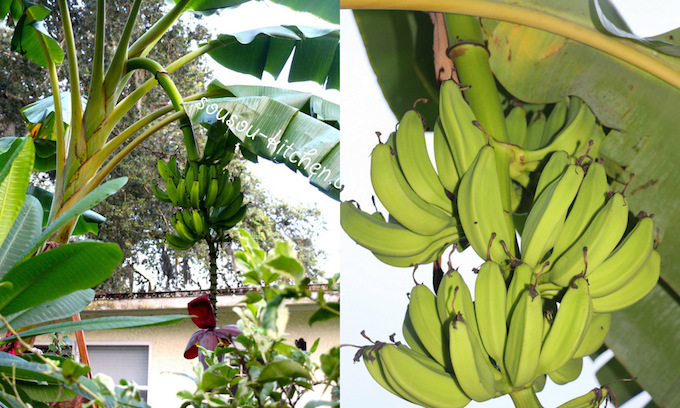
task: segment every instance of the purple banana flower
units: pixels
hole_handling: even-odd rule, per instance
[[[191,337],[184,352],[184,358],[191,359],[198,357],[203,366],[207,368],[204,356],[198,349],[199,345],[208,350],[215,350],[219,344],[231,344],[234,338],[241,334],[241,332],[234,323],[217,328],[214,310],[207,293],[188,302],[188,308],[189,314],[197,316],[191,319],[199,328]],[[218,356],[219,361],[222,361],[222,356]]]

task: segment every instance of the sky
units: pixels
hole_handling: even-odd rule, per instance
[[[374,208],[371,201],[372,189],[368,175],[370,170],[370,152],[378,141],[375,132],[387,135],[394,130],[397,120],[385,102],[367,58],[359,33],[350,11],[344,9],[341,13],[341,142],[342,178],[345,185],[341,198],[356,200],[363,209],[370,211]],[[408,303],[407,296],[414,284],[410,269],[391,267],[381,263],[367,250],[359,246],[343,233],[340,240],[342,283],[341,322],[341,343],[360,346],[370,343],[359,334],[363,329],[372,340],[388,341],[389,334],[396,333],[398,340],[403,340],[401,329],[405,310]],[[353,363],[352,359],[357,349],[350,346],[342,348],[341,361],[342,384],[341,401],[344,407],[411,407],[416,406],[398,398],[380,387],[368,374],[363,363]],[[640,35],[647,36],[663,33],[680,25],[680,5],[670,0],[661,1],[615,0],[625,18],[638,17],[628,21],[630,27]],[[537,396],[545,407],[553,407],[600,386],[593,373],[612,356],[608,351],[594,362],[584,358],[584,368],[578,380],[558,387],[549,380],[544,390]],[[471,269],[480,265],[481,261],[473,251],[453,254],[452,260],[472,289],[474,277]],[[507,395],[484,403],[470,402],[469,407],[501,408],[514,406]],[[415,273],[415,280],[431,287],[431,270],[424,266]],[[623,406],[627,408],[643,407],[650,398],[643,394]]]

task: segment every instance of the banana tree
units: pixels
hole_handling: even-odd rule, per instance
[[[644,209],[655,214],[655,224],[660,227],[662,266],[661,277],[655,289],[642,301],[615,314],[606,345],[615,353],[615,359],[598,371],[598,376],[602,384],[618,378],[637,378],[637,382],[620,383],[613,387],[620,404],[643,389],[648,391],[658,406],[676,406],[679,401],[673,385],[679,380],[677,343],[680,338],[680,327],[675,317],[680,310],[677,299],[679,283],[674,234],[668,234],[677,223],[677,180],[670,175],[677,160],[677,149],[668,148],[668,136],[678,131],[672,112],[680,97],[680,62],[677,58],[677,32],[671,32],[652,38],[640,38],[632,34],[615,10],[606,2],[600,0],[571,2],[543,1],[466,0],[453,2],[432,0],[423,2],[346,0],[341,2],[341,7],[355,9],[385,9],[394,11],[354,11],[370,60],[386,99],[397,117],[412,107],[412,102],[420,98],[438,101],[437,75],[450,67],[435,59],[416,57],[426,52],[430,55],[437,40],[430,17],[420,11],[434,11],[480,17],[483,30],[483,44],[488,50],[488,66],[498,82],[513,97],[527,104],[553,104],[572,94],[584,99],[604,126],[611,129],[599,148],[610,178],[623,185],[635,174],[627,190],[631,213]],[[437,102],[434,110],[423,104],[418,107],[429,123],[435,123]],[[508,94],[501,94],[501,101],[508,101]],[[504,133],[501,128],[493,136]],[[499,110],[486,106],[481,109]]]
[[[200,147],[184,104],[194,101],[209,101],[216,97],[233,97],[231,104],[250,111],[249,121],[265,115],[291,133],[302,132],[306,140],[318,138],[317,143],[327,155],[326,162],[334,176],[318,187],[336,197],[339,171],[333,157],[337,155],[339,136],[337,129],[322,122],[318,113],[338,111],[319,100],[301,106],[313,106],[315,118],[309,117],[298,108],[284,109],[285,115],[281,116],[274,110],[248,108],[247,103],[255,99],[266,105],[273,91],[262,88],[243,99],[224,86],[212,86],[203,92],[186,96],[180,94],[172,77],[173,72],[207,54],[226,67],[261,77],[265,71],[277,77],[290,55],[294,54],[289,78],[296,81],[312,80],[332,88],[338,88],[338,29],[295,26],[265,27],[238,33],[223,33],[174,61],[155,61],[148,56],[163,35],[186,11],[206,15],[247,2],[243,0],[202,1],[198,0],[179,0],[170,6],[166,14],[133,42],[133,33],[143,1],[136,0],[132,2],[124,29],[110,61],[105,58],[106,0],[97,1],[93,41],[94,48],[89,91],[82,90],[76,40],[69,11],[70,5],[66,0],[56,0],[62,30],[64,47],[44,30],[44,21],[53,11],[44,6],[16,0],[1,0],[0,15],[4,20],[8,15],[14,29],[10,48],[47,70],[53,96],[26,108],[23,113],[35,138],[49,143],[41,143],[40,166],[56,169],[55,186],[47,225],[60,227],[52,230],[50,240],[65,244],[73,233],[79,213],[73,210],[101,185],[115,166],[137,146],[160,129],[177,122],[184,139],[188,160],[199,159]],[[122,118],[156,85],[160,85],[170,101],[167,105],[141,118],[124,130],[117,127]],[[333,22],[338,22],[337,7],[303,1],[289,2],[292,9],[311,11]],[[141,86],[131,86],[130,77],[137,70],[146,71],[149,77]],[[61,63],[68,63],[68,78],[59,78],[56,67]],[[313,126],[290,127],[290,124],[319,122]],[[73,216],[65,223],[55,224],[67,215]],[[236,128],[233,133],[242,139],[247,138]],[[263,158],[272,159],[265,151],[257,151]],[[79,346],[84,350],[84,343],[79,333]],[[65,82],[69,85],[64,93],[61,88]],[[83,361],[87,362],[87,354],[83,353]]]

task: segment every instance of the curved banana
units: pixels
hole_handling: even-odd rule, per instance
[[[177,250],[185,250],[191,248],[195,242],[190,240],[186,240],[177,235],[170,233],[166,233],[165,236],[167,242],[170,247]]]
[[[181,179],[178,184],[177,187],[178,206],[185,208],[189,208],[190,206],[188,195],[186,180],[185,179]]]
[[[540,146],[547,146],[563,127],[565,125],[567,118],[567,113],[569,105],[569,98],[566,97],[553,105],[552,109],[546,119],[546,123],[542,134]]]
[[[402,172],[408,183],[415,193],[428,203],[438,207],[448,214],[452,214],[452,203],[446,193],[430,160],[426,144],[422,119],[416,111],[410,110],[405,113],[400,122],[396,134],[396,149],[398,162]]]
[[[579,397],[573,399],[557,407],[558,408],[599,408],[602,402],[609,398],[610,391],[608,387],[604,387],[600,388],[595,388],[589,392]]]
[[[487,143],[486,136],[476,125],[476,117],[469,105],[465,100],[459,86],[452,80],[442,82],[440,89],[439,117],[457,170],[458,175],[464,175],[475,160],[480,149]]]
[[[532,284],[528,289],[523,291],[511,315],[504,355],[505,368],[508,374],[511,384],[515,387],[522,387],[534,381],[539,375],[537,371],[542,341],[544,320],[543,315],[543,300]]]
[[[248,206],[243,204],[242,206],[238,207],[237,211],[230,217],[226,218],[222,221],[217,221],[214,226],[221,229],[225,230],[229,229],[233,227],[243,219],[247,212]]]
[[[216,200],[219,189],[218,179],[213,178],[209,180],[206,194],[205,199],[205,204],[206,208],[212,207]]]
[[[614,292],[623,286],[633,278],[638,270],[645,262],[653,250],[654,232],[652,217],[645,217],[640,220],[609,257],[598,267],[588,271],[587,277],[590,284],[590,293],[593,298],[605,296]]]
[[[486,145],[481,148],[475,160],[461,180],[458,193],[458,214],[465,236],[477,254],[484,259],[490,259],[500,264],[510,257],[501,244],[502,240],[514,256],[515,246],[515,234],[514,227],[508,224],[507,218],[503,208],[498,172],[496,170],[496,159],[493,147]]]
[[[436,408],[462,408],[470,402],[470,398],[464,393],[455,377],[434,364],[428,364],[425,357],[419,357],[412,351],[407,348],[390,345],[386,345],[379,350],[379,357],[384,368],[395,382],[399,384],[407,393],[415,397],[421,406]]]
[[[184,222],[181,216],[176,216],[175,218],[174,227],[179,237],[186,241],[195,242],[198,238],[195,234]]]
[[[238,191],[236,188],[236,184],[232,182],[228,181],[220,185],[219,178],[218,179],[219,191],[215,200],[213,204],[214,208],[219,208],[228,205],[240,192],[240,188]]]
[[[522,106],[514,106],[505,118],[509,142],[518,146],[523,147],[525,143],[527,134],[527,129],[526,112]]]
[[[591,162],[588,167],[576,197],[553,249],[554,253],[561,254],[571,246],[582,234],[600,209],[605,205],[607,196],[609,192],[609,186],[604,166],[598,162]]]
[[[437,299],[430,289],[424,285],[420,284],[414,287],[411,292],[408,310],[410,320],[413,326],[415,333],[429,354],[435,361],[444,367],[451,368],[451,362],[449,356],[448,341],[446,341],[442,324],[439,319],[437,312]]]
[[[201,237],[206,233],[206,224],[204,219],[199,210],[193,209],[191,213],[195,229],[194,229],[198,236]]]
[[[177,189],[177,184],[176,186],[172,180],[166,183],[166,186],[167,194],[172,203],[176,206],[180,206],[180,198],[179,193]]]
[[[505,310],[506,316],[506,321],[509,322],[512,314],[519,301],[520,298],[523,292],[528,289],[529,285],[533,283],[533,268],[527,264],[519,264],[514,270],[512,278],[508,287],[506,301],[506,306]]]
[[[445,324],[448,328],[449,352],[452,366],[461,387],[467,396],[476,401],[482,402],[496,397],[496,388],[494,370],[489,363],[489,358],[478,338],[472,317],[474,313],[474,307],[471,312],[454,309],[454,315],[450,322]]]
[[[534,112],[534,113],[529,121],[527,128],[527,132],[523,148],[528,151],[532,151],[540,148],[541,147],[543,131],[544,131],[547,121],[546,115],[541,110]]]
[[[594,353],[601,348],[610,329],[612,317],[611,313],[593,313],[593,316],[584,337],[574,355],[573,358],[578,358],[588,356]]]
[[[196,209],[200,209],[200,202],[202,197],[200,187],[200,182],[196,179],[191,185],[190,194],[190,198],[191,206]]]
[[[538,368],[539,374],[549,374],[561,367],[571,360],[586,334],[593,312],[593,306],[589,291],[589,284],[583,276],[572,281],[561,301],[551,327],[543,343],[540,353]]]
[[[580,375],[582,370],[583,362],[583,358],[573,358],[559,368],[547,374],[553,382],[559,385],[562,385],[576,380]]]
[[[654,287],[659,279],[660,271],[660,254],[654,249],[645,264],[641,267],[632,279],[617,291],[605,296],[597,298],[593,298],[593,310],[598,313],[607,313],[622,309],[632,305],[646,296]]]
[[[430,236],[417,234],[401,225],[379,220],[372,216],[360,210],[352,202],[342,202],[340,206],[340,220],[343,230],[358,244],[378,254],[397,257],[404,256],[411,256],[423,253],[433,242],[445,237],[452,237],[452,243],[458,239],[457,227],[448,228],[436,235]]]
[[[567,152],[563,151],[556,151],[551,154],[550,157],[542,169],[535,189],[534,198],[534,202],[536,202],[538,198],[542,193],[545,188],[563,175],[567,168],[571,163],[571,158]]]
[[[439,117],[435,123],[434,132],[434,154],[438,177],[443,187],[450,193],[455,194],[457,190],[460,179],[447,139],[441,124],[441,120]]]
[[[373,252],[373,255],[382,262],[389,265],[397,267],[410,267],[430,263],[439,258],[452,243],[458,241],[458,235],[447,235],[431,243],[423,252],[411,255],[401,256],[391,256],[382,254],[377,252]]]
[[[159,174],[164,181],[168,182],[172,182],[176,185],[179,179],[180,178],[176,178],[174,172],[170,168],[167,163],[166,163],[160,158],[157,163],[157,169]]]
[[[197,179],[199,183],[199,192],[201,199],[205,198],[207,194],[208,185],[209,181],[209,171],[208,167],[204,164],[200,164]]]
[[[577,193],[584,175],[582,167],[576,165],[569,165],[560,177],[547,186],[537,198],[525,222],[521,238],[521,259],[530,265],[537,266],[552,248],[564,223],[568,211]]]
[[[404,177],[401,171],[392,147],[386,144],[378,144],[373,150],[371,156],[371,181],[376,194],[380,201],[389,212],[400,224],[416,233],[426,235],[433,235],[452,225],[454,219],[442,210],[428,203],[415,193]]]
[[[507,293],[504,279],[500,266],[492,261],[487,261],[480,267],[475,284],[475,299],[474,306],[478,330],[484,347],[489,356],[495,360],[498,364],[502,364],[507,332],[506,311],[506,301]]]
[[[168,203],[172,203],[172,201],[170,198],[168,193],[162,190],[158,187],[156,185],[152,185],[152,192],[155,197],[160,201]]]
[[[567,251],[560,255],[556,254],[551,255],[551,259],[558,257],[549,273],[550,281],[565,288],[571,281],[573,277],[587,271],[585,263],[587,258],[588,270],[595,269],[610,255],[621,239],[626,230],[628,218],[628,206],[622,194],[616,193],[610,198],[602,209],[597,214],[593,220],[581,236]],[[584,248],[588,250],[584,255]]]
[[[407,308],[402,326],[402,334],[406,342],[410,348],[426,356],[431,356],[419,338],[411,321],[409,311],[407,306]]]

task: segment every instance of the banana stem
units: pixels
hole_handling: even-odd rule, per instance
[[[139,57],[128,60],[127,67],[128,72],[137,69],[143,69],[152,73],[154,77],[166,92],[174,108],[177,112],[184,111],[182,104],[183,100],[181,95],[168,73],[159,63],[148,58]],[[199,156],[197,143],[193,131],[190,120],[187,116],[182,116],[179,120],[181,132],[182,131],[187,152],[187,156],[189,160],[198,160]]]
[[[594,28],[550,13],[507,1],[501,2],[497,0],[417,0],[341,0],[341,7],[353,9],[383,9],[404,10],[437,11],[489,18],[518,24],[542,30],[568,38],[600,50],[643,70],[675,87],[680,89],[680,71],[670,63],[657,56],[655,51],[645,49],[627,40],[618,38],[599,32]]]
[[[516,408],[543,408],[534,391],[533,388],[530,387],[525,389],[513,392],[509,394]]]
[[[213,307],[215,313],[215,317],[217,317],[216,297],[217,293],[217,258],[218,256],[216,242],[215,243],[209,235],[206,239],[206,241],[209,251],[210,292],[209,297],[211,303]]]

